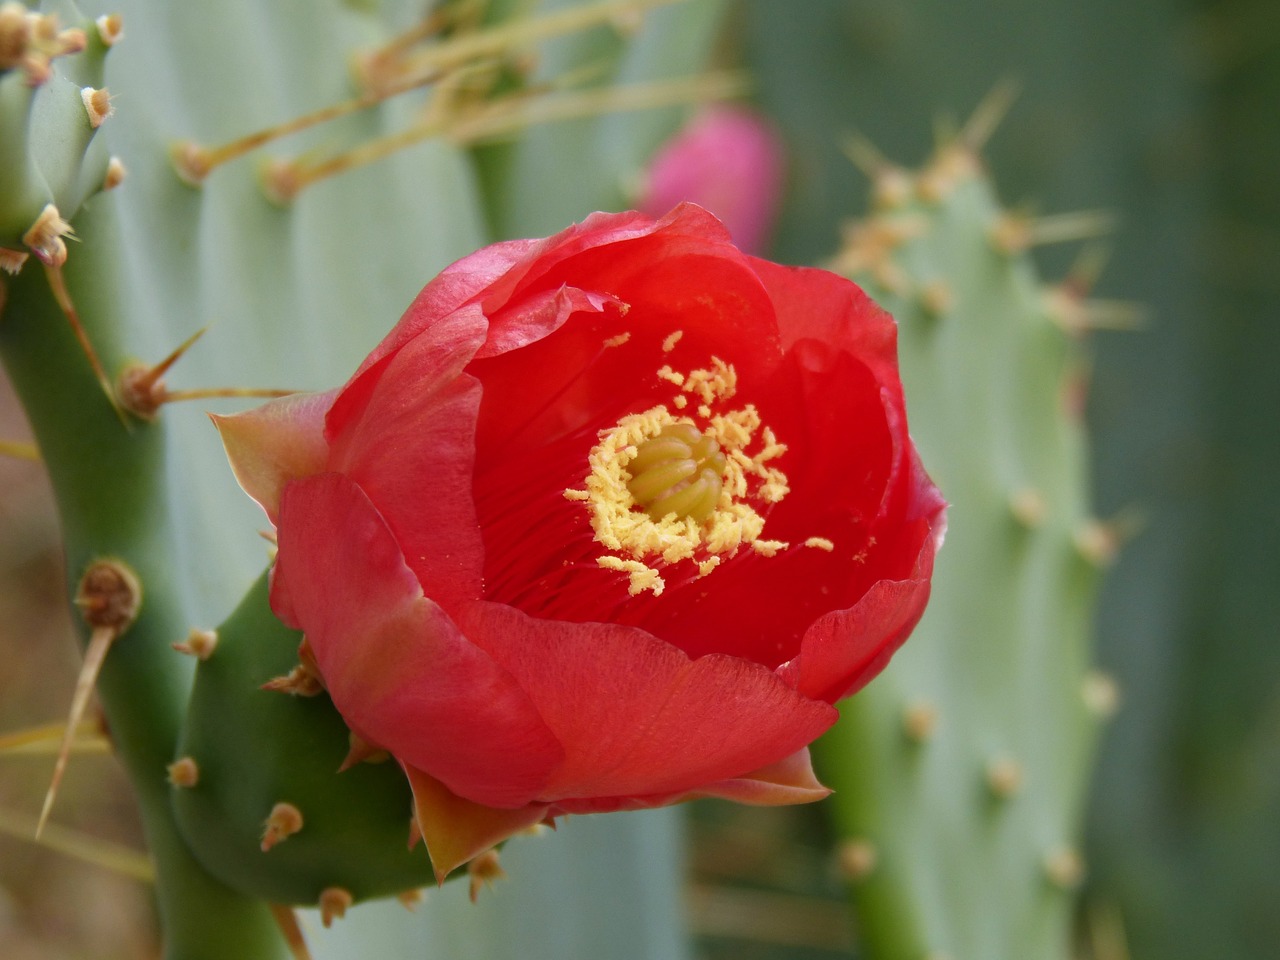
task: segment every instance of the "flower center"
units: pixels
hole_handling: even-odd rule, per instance
[[[682,374],[665,365],[656,372],[659,379],[677,387],[671,403],[621,417],[613,427],[599,433],[599,442],[590,451],[583,487],[564,490],[566,499],[582,502],[588,512],[595,540],[605,551],[596,561],[599,567],[629,575],[632,596],[649,589],[657,597],[665,588],[664,572],[675,564],[691,565],[681,578],[706,576],[745,547],[764,557],[774,556],[791,545],[762,538],[766,513],[790,492],[786,475],[772,462],[787,451],[751,404],[725,410],[738,389],[735,368],[712,356],[710,367]],[[677,341],[674,336],[664,341],[664,352]]]
[[[720,499],[727,459],[718,442],[702,432],[692,423],[680,422],[667,425],[654,437],[641,443],[625,466],[631,478],[626,483],[627,490],[653,521],[660,521],[670,514],[678,520],[689,518],[701,524],[711,517]]]

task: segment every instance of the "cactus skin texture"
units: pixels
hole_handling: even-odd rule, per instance
[[[1089,673],[1091,610],[1110,535],[1090,519],[1086,490],[1085,440],[1076,410],[1083,373],[1077,345],[1063,328],[1079,305],[1072,294],[1045,289],[1036,277],[1018,221],[1001,208],[975,151],[984,119],[980,113],[965,133],[941,146],[925,168],[908,174],[869,153],[875,212],[850,229],[835,265],[859,282],[899,320],[900,359],[916,444],[950,505],[947,541],[939,558],[930,606],[912,638],[881,677],[843,708],[840,724],[817,745],[819,774],[837,791],[827,807],[838,829],[867,956],[876,960],[1053,960],[1068,957],[1073,894],[1083,868],[1076,848],[1099,711],[1105,712],[1108,687]]]

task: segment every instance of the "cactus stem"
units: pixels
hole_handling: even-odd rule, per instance
[[[295,805],[282,801],[276,803],[265,820],[260,847],[262,852],[268,852],[277,844],[297,833],[303,828],[304,820],[302,813]]]
[[[989,761],[985,770],[985,778],[988,788],[995,799],[1002,800],[1010,799],[1022,789],[1024,777],[1023,768],[1017,761],[1008,756],[998,756]]]
[[[40,754],[53,752],[65,732],[65,725],[60,723],[43,725],[0,735],[0,754]],[[72,749],[73,753],[109,753],[111,749],[110,743],[92,723],[82,723],[76,729]]]
[[[354,903],[354,896],[347,890],[337,886],[324,889],[319,896],[318,905],[321,915],[323,924],[326,929],[332,926],[333,919],[343,919],[347,911]]]
[[[1005,117],[1017,97],[1020,85],[1013,78],[1007,78],[997,84],[977,105],[959,133],[957,139],[972,154],[980,153]]]
[[[199,783],[199,768],[195,760],[190,757],[183,757],[166,766],[168,782],[173,786],[179,788],[193,788]]]
[[[141,586],[135,574],[121,560],[103,559],[92,563],[82,576],[74,602],[91,632],[82,667],[77,680],[64,734],[36,828],[36,839],[40,837],[53,806],[69,757],[74,739],[106,655],[115,640],[125,633],[137,617],[142,597]]]
[[[416,888],[403,891],[397,895],[397,899],[405,908],[411,912],[415,911],[418,904],[424,901],[424,893],[419,889]]]
[[[207,661],[215,651],[218,641],[217,631],[192,628],[186,640],[171,644],[175,651],[196,657],[200,661]]]
[[[102,190],[107,191],[113,190],[123,182],[127,174],[127,170],[121,159],[113,155],[108,162],[102,185]]]
[[[156,877],[151,859],[142,852],[55,824],[49,824],[38,842],[45,848],[145,883],[152,883]],[[33,818],[0,809],[0,833],[22,840],[31,840],[34,829]]]
[[[95,26],[100,40],[104,46],[109,47],[113,46],[123,38],[123,19],[120,14],[100,15],[95,21]]]
[[[879,857],[877,848],[868,840],[863,837],[842,842],[837,855],[837,861],[842,877],[851,882],[858,882],[870,876],[877,866]]]
[[[500,879],[505,879],[507,875],[500,864],[499,852],[495,849],[491,849],[474,858],[467,866],[467,870],[469,877],[469,896],[472,903],[476,903],[481,889],[486,888],[492,889],[494,881]]]
[[[295,911],[287,906],[273,903],[269,905],[272,916],[283,937],[294,960],[312,960],[311,955],[300,927]]]
[[[0,440],[0,456],[4,456],[38,463],[41,459],[38,448],[33,442]]]
[[[84,87],[81,91],[81,96],[91,128],[96,130],[108,119],[113,115],[114,111],[109,91],[105,88]]]

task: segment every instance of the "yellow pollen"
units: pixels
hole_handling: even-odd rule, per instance
[[[602,345],[606,348],[620,347],[629,341],[632,334],[628,331],[605,340]]]
[[[786,475],[770,462],[787,452],[752,403],[738,408],[720,407],[738,391],[735,368],[713,356],[710,367],[682,374],[665,365],[656,374],[679,388],[671,400],[675,413],[665,405],[622,417],[613,427],[602,431],[589,455],[583,487],[564,490],[565,499],[583,503],[603,555],[596,560],[599,568],[627,574],[631,596],[650,591],[659,596],[665,588],[663,567],[689,562],[699,577],[707,576],[745,547],[766,558],[790,547],[787,542],[763,539],[765,521],[755,507],[779,502],[790,492]],[[680,412],[690,405],[687,394],[700,400],[697,420]],[[672,346],[679,337],[667,337]]]
[[[672,333],[663,341],[662,348],[663,352],[668,353],[673,350],[683,335],[683,331],[676,330]]]
[[[834,544],[831,540],[820,537],[810,537],[803,543],[806,547],[818,549],[827,552],[832,552],[834,549]]]
[[[680,374],[676,372],[668,365],[665,365],[657,371],[658,378],[668,381],[679,387],[685,385],[685,378]]]

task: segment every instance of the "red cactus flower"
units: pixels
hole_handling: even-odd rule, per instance
[[[754,254],[764,251],[781,200],[785,163],[782,143],[770,124],[756,113],[739,107],[715,106],[702,111],[657,151],[647,172],[638,209],[656,217],[683,201],[691,201],[709,210],[722,221],[741,250]]]
[[[807,745],[836,720],[833,703],[871,680],[909,633],[924,608],[943,527],[943,502],[924,472],[908,437],[895,351],[895,324],[854,285],[822,270],[786,268],[741,254],[712,215],[686,204],[657,221],[640,214],[598,214],[552,238],[499,243],[458,261],[429,284],[344,388],[287,398],[217,422],[237,477],[277,526],[279,549],[272,584],[272,609],[305,636],[333,702],[359,738],[390,751],[409,776],[427,849],[440,876],[518,830],[557,815],[660,806],[703,795],[766,804],[805,802],[825,796],[809,765]]]

